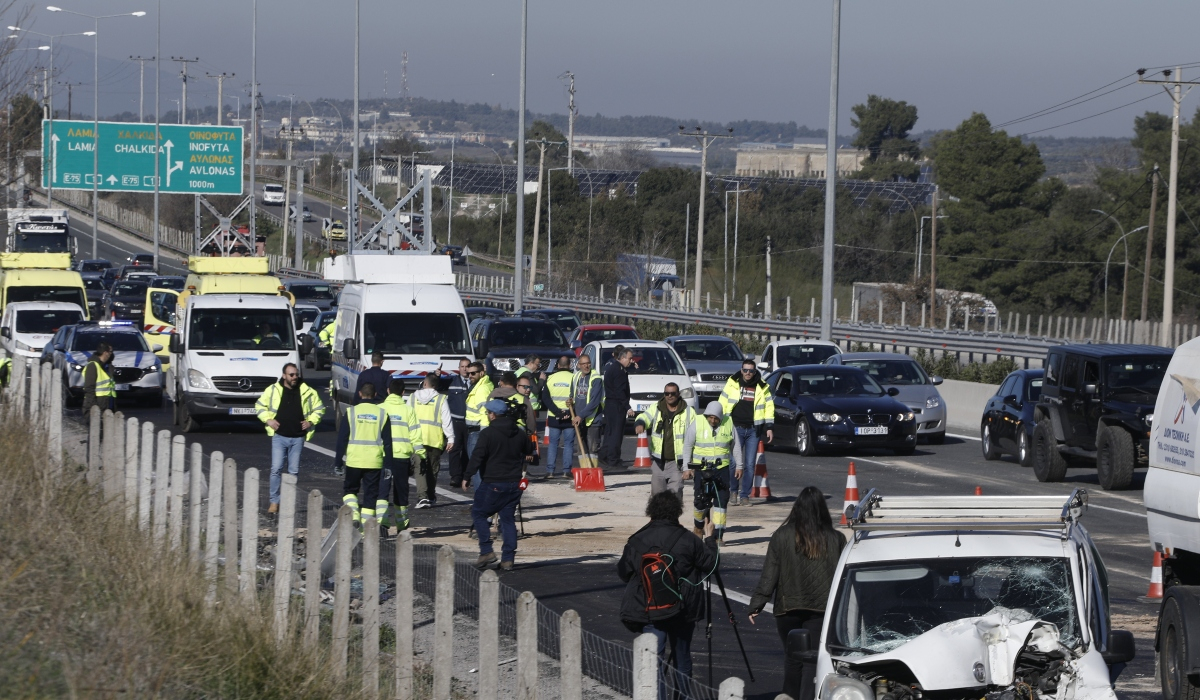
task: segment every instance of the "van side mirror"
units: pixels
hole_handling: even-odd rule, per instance
[[[184,344],[182,336],[177,332],[171,334],[168,346],[170,352],[178,354],[184,352]]]
[[[788,664],[815,663],[817,656],[817,651],[810,636],[810,630],[804,629],[794,629],[789,632],[785,646],[786,656]]]
[[[301,344],[303,352],[307,355],[313,351],[313,336],[306,334],[301,338]]]
[[[343,344],[343,355],[346,360],[358,360],[360,357],[360,353],[354,338],[345,338]]]
[[[11,328],[7,327],[2,327],[4,328],[0,328],[0,336],[11,339],[12,335],[11,332]]]
[[[1127,663],[1133,660],[1136,654],[1135,641],[1132,632],[1123,630],[1111,630],[1108,637],[1107,650],[1101,653],[1106,665],[1111,666]]]
[[[1097,384],[1085,384],[1082,391],[1086,394],[1093,395],[1097,393]]]
[[[889,387],[886,391],[887,395],[894,397],[900,394],[899,390],[895,387]]]

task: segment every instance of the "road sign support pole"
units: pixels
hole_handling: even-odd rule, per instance
[[[293,266],[304,270],[303,248],[304,240],[304,184],[305,172],[304,168],[297,168],[296,173],[296,188],[297,192],[296,201],[297,221],[294,248]]]

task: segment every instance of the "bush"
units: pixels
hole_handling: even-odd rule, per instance
[[[930,375],[937,375],[946,379],[993,384],[1000,384],[1009,373],[1019,368],[1017,364],[1012,358],[1002,356],[992,363],[974,362],[961,365],[953,355],[947,353],[935,361],[931,352],[919,348],[913,356]]]

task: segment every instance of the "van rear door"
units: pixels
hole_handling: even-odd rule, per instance
[[[166,367],[170,363],[169,340],[175,329],[176,321],[176,310],[179,293],[174,290],[162,288],[147,288],[144,307],[143,334],[148,346],[160,345],[161,349],[155,353]]]

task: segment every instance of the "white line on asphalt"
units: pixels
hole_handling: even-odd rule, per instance
[[[1095,504],[1089,503],[1087,507],[1120,513],[1144,519],[1148,518],[1146,514],[1138,513],[1131,511],[1123,510]]]
[[[982,439],[980,437],[967,435],[947,433],[946,434],[947,437],[951,437],[975,441],[979,441]]]
[[[729,599],[743,604],[748,606],[751,600],[750,596],[728,588],[725,588],[726,595]],[[773,604],[767,603],[762,612],[773,614]]]
[[[453,501],[462,502],[469,502],[474,500],[472,498],[438,487],[434,490],[438,494]],[[328,457],[335,457],[334,451],[305,441],[304,446]],[[409,483],[415,487],[415,480],[410,478]]]

